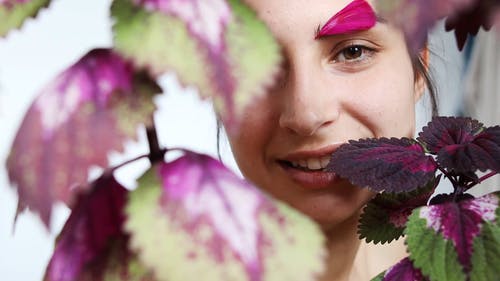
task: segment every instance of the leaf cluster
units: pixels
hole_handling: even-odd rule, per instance
[[[328,169],[349,180],[354,184],[380,192],[365,208],[360,220],[359,229],[360,238],[364,238],[367,242],[382,243],[389,242],[404,235],[410,256],[374,279],[376,280],[491,280],[484,277],[500,276],[500,270],[497,266],[485,267],[485,256],[491,257],[495,262],[500,261],[500,230],[498,222],[500,192],[476,198],[466,192],[471,188],[499,172],[500,158],[500,126],[486,127],[474,119],[462,117],[436,117],[422,130],[417,139],[397,138],[364,139],[344,144],[333,154]],[[454,191],[449,194],[435,194],[435,190],[442,176],[451,181]],[[477,172],[488,172],[485,176],[479,177]]]

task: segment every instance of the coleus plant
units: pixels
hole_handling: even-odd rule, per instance
[[[410,256],[373,279],[387,281],[398,280],[496,280],[500,275],[500,191],[477,198],[465,192],[484,180],[500,172],[500,126],[485,127],[477,121],[470,118],[460,117],[436,117],[422,130],[417,139],[401,138],[364,139],[343,144],[332,156],[328,169],[332,170],[359,186],[369,188],[380,193],[367,205],[360,219],[359,234],[369,242],[382,243],[389,242],[404,235],[408,250]],[[442,177],[449,179],[454,187],[450,194],[434,194],[438,183]],[[487,172],[482,177],[477,172]]]
[[[59,237],[44,280],[199,280],[201,275],[206,280],[313,280],[323,269],[323,235],[313,222],[234,175],[220,163],[208,156],[185,150],[159,147],[152,116],[155,110],[152,98],[163,91],[156,83],[157,76],[173,70],[184,84],[196,86],[202,98],[212,98],[219,115],[231,131],[237,129],[239,115],[248,102],[266,90],[274,81],[281,62],[280,48],[266,27],[249,7],[237,0],[113,0],[112,7],[114,48],[91,50],[41,91],[29,109],[15,139],[7,164],[10,179],[17,187],[19,198],[18,213],[27,208],[38,213],[46,226],[50,224],[52,204],[62,201],[72,208],[72,212]],[[332,169],[355,183],[383,192],[368,204],[360,224],[360,236],[374,242],[388,242],[405,234],[411,256],[376,278],[384,280],[493,280],[499,274],[498,194],[473,199],[464,192],[483,179],[475,175],[476,170],[498,172],[498,127],[486,128],[471,119],[436,119],[417,140],[403,139],[362,140],[345,147],[333,156]],[[480,26],[489,27],[492,21],[484,20],[468,23],[462,15],[471,13],[478,19],[498,17],[498,1],[486,0],[406,1],[380,1],[376,3],[381,14],[402,27],[415,50],[420,46],[427,31],[437,19],[449,16],[448,27],[455,30],[459,46],[464,44],[464,34],[475,33]],[[0,37],[50,4],[51,0],[0,0]],[[150,152],[115,167],[108,167],[107,152],[122,150],[123,141],[135,137],[136,128],[147,127]],[[114,171],[129,163],[145,157],[149,158],[153,166],[140,178],[137,190],[128,191],[113,176]],[[443,174],[455,184],[454,194],[437,196],[427,202]],[[98,179],[87,184],[88,170],[92,165],[106,168]],[[175,161],[165,161],[163,156],[171,151],[181,151],[183,155]],[[357,161],[364,170],[345,168]],[[403,12],[411,12],[412,17],[399,17]]]

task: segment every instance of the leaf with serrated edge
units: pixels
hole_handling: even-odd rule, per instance
[[[121,231],[125,220],[124,208],[126,201],[127,190],[122,186],[111,176],[106,175],[93,182],[89,190],[78,196],[76,204],[57,240],[54,253],[48,265],[44,281],[102,280],[110,280],[112,276],[120,276],[120,280],[152,280],[150,274],[139,265],[127,247],[129,236]]]
[[[471,256],[472,268],[470,274],[471,281],[485,281],[494,280],[500,276],[500,254],[500,208],[497,207],[495,219],[496,223],[485,222],[482,226],[480,234],[474,239],[472,257]],[[496,191],[495,195],[500,198],[500,193]]]
[[[39,11],[43,8],[48,6],[51,0],[2,0],[0,3],[0,37],[2,37],[9,33],[10,30],[15,29],[20,27],[27,18],[31,17],[35,17]]]
[[[484,128],[482,124],[477,121],[467,117],[435,117],[428,125],[424,127],[418,139],[430,152],[437,155],[437,160],[442,167],[459,173],[474,172],[478,170],[484,171],[489,170],[500,171],[500,126]]]
[[[383,272],[370,281],[424,281],[429,279],[424,277],[419,269],[415,268],[409,258],[405,258],[384,272]]]
[[[423,207],[412,214],[408,223],[407,232],[407,242],[413,263],[432,279],[441,280],[464,280],[471,270],[471,257],[473,250],[473,241],[480,233],[484,222],[491,222],[495,220],[499,199],[496,195],[490,194],[476,199],[468,199],[457,202],[447,202],[440,204]],[[429,254],[437,255],[444,247],[447,253],[439,258],[435,256],[429,258]],[[447,274],[458,274],[452,271],[460,272],[460,276],[456,275],[452,278]],[[434,248],[428,246],[434,244]],[[428,249],[427,253],[422,249]],[[441,261],[445,263],[440,265]]]
[[[438,236],[434,230],[427,228],[425,220],[419,218],[420,209],[416,209],[409,218],[409,221],[405,230],[406,242],[410,254],[410,258],[415,266],[420,269],[424,275],[428,276],[432,280],[444,280],[465,281],[465,275],[458,261],[458,256],[452,242]]]
[[[425,155],[423,148],[413,140],[406,138],[381,138],[377,139],[363,139],[356,141],[352,140],[348,143],[341,146],[332,154],[331,160],[326,170],[332,171],[342,177],[347,179],[355,185],[361,187],[367,187],[378,192],[382,191],[391,192],[408,192],[427,184],[434,176],[437,166],[432,157]]]
[[[222,117],[229,121],[225,124],[231,126],[234,117],[238,115],[253,97],[264,92],[268,85],[272,83],[279,68],[281,57],[279,47],[265,25],[257,19],[256,14],[241,1],[210,0],[217,4],[210,8],[202,8],[207,4],[200,0],[185,1],[179,6],[176,1],[160,0],[138,0],[136,6],[129,0],[117,0],[112,7],[112,13],[116,21],[114,28],[116,48],[127,57],[132,59],[138,66],[148,69],[157,75],[169,70],[174,70],[183,84],[196,85],[202,97],[210,97],[214,99],[215,105]],[[197,28],[200,24],[210,26],[205,30]]]
[[[137,250],[143,263],[153,270],[159,279],[172,281],[179,280],[199,280],[200,276],[205,280],[315,280],[323,267],[323,237],[317,225],[304,216],[284,205],[273,201],[246,182],[234,175],[217,161],[207,156],[186,152],[184,156],[170,163],[164,163],[154,167],[140,179],[138,189],[132,192],[127,210],[128,219],[126,227],[132,236],[132,247]]]
[[[436,154],[443,148],[449,145],[462,144],[466,144],[473,140],[474,136],[483,130],[483,124],[475,120],[468,117],[449,117],[439,116],[433,118],[427,125],[423,127],[417,140],[423,144],[430,153]]]
[[[71,205],[74,193],[81,189],[87,180],[89,168],[94,165],[104,167],[108,165],[107,153],[113,150],[121,152],[125,139],[135,138],[140,124],[149,124],[154,110],[153,96],[162,90],[143,74],[134,73],[132,66],[116,54],[107,49],[94,49],[60,75],[42,90],[29,109],[15,138],[7,163],[9,177],[12,183],[16,184],[19,197],[19,212],[28,207],[38,213],[45,224],[49,226],[52,204],[56,201],[62,201]]]
[[[377,194],[375,198],[371,200],[363,210],[358,227],[358,232],[360,239],[365,238],[366,242],[383,243],[389,242],[402,236],[408,217],[414,209],[425,205],[439,182],[439,177],[435,180],[430,182],[427,186],[408,193],[401,193],[397,194],[391,193],[383,193]]]

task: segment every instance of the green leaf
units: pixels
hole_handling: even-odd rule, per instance
[[[371,281],[382,281],[384,280],[384,276],[386,271],[382,272],[370,280]]]
[[[263,195],[259,191],[229,172],[221,164],[216,164],[205,156],[190,153],[173,162],[151,168],[139,181],[139,187],[131,193],[127,210],[128,220],[125,227],[131,235],[132,248],[138,252],[141,262],[154,271],[156,277],[161,280],[177,281],[200,280],[200,276],[205,280],[312,280],[321,272],[323,266],[322,260],[324,256],[323,237],[317,225],[296,211]]]
[[[0,1],[0,37],[5,36],[10,30],[15,29],[20,27],[27,18],[31,17],[35,17],[41,8],[49,6],[50,0],[38,0],[24,1],[8,0],[6,1]]]
[[[229,121],[225,124],[231,126],[233,120],[256,95],[262,94],[275,79],[281,60],[280,47],[266,26],[259,20],[254,12],[241,1],[230,0],[228,4],[232,10],[232,18],[223,29],[221,45],[207,43],[204,37],[189,28],[191,23],[180,17],[175,16],[175,7],[168,7],[173,10],[171,15],[155,7],[146,10],[143,6],[135,5],[129,0],[115,0],[112,6],[112,14],[115,19],[114,30],[115,46],[118,51],[131,60],[139,67],[147,69],[156,75],[173,70],[183,84],[196,86],[203,98],[208,97],[213,98],[215,105],[222,117]],[[191,9],[199,9],[195,1],[185,3]],[[168,6],[167,1],[157,1],[156,5],[161,6],[159,2]],[[195,10],[205,14],[206,11]]]
[[[403,234],[408,217],[415,208],[425,205],[439,182],[440,177],[432,181],[427,185],[414,191],[406,193],[378,193],[375,198],[370,201],[364,209],[360,219],[360,223],[358,227],[358,232],[360,239],[366,239],[366,242],[384,243],[399,239]]]
[[[204,91],[200,94],[214,95],[209,91],[209,76],[205,65],[203,56],[195,42],[190,36],[185,24],[178,18],[166,16],[159,12],[149,12],[138,6],[133,5],[130,0],[115,0],[110,8],[115,21],[113,28],[115,49],[127,58],[131,59],[138,67],[145,68],[157,75],[170,70],[175,71],[182,83],[196,85]]]
[[[427,226],[426,220],[420,217],[420,212],[423,208],[417,208],[409,218],[405,232],[408,249],[410,254],[410,258],[415,266],[420,269],[424,275],[428,276],[431,281],[465,281],[466,277],[458,260],[458,255],[451,240],[446,240],[432,229]]]
[[[242,110],[251,100],[256,95],[263,94],[266,89],[275,81],[282,59],[280,47],[266,25],[257,18],[256,14],[240,1],[236,0],[229,0],[230,5],[238,19],[229,23],[226,40],[228,48],[230,64],[234,66],[234,74],[238,82],[238,86],[235,92],[235,102],[237,106],[236,111]]]
[[[473,251],[471,259],[472,261],[472,268],[470,274],[470,281],[485,281],[494,280],[500,276],[500,220],[498,219],[500,216],[500,208],[497,208],[496,213],[496,224],[487,222],[483,224],[480,235],[475,238],[473,244]]]

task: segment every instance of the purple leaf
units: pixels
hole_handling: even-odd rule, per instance
[[[429,279],[424,277],[419,269],[415,268],[410,259],[408,258],[403,258],[400,262],[393,266],[383,273],[379,275],[377,281],[424,281]]]
[[[478,134],[483,128],[483,124],[470,118],[462,117],[434,117],[421,131],[417,140],[425,145],[427,150],[431,153],[436,154],[443,148],[449,145],[464,144],[471,142],[476,134]]]
[[[477,170],[485,171],[489,169],[496,171],[500,171],[500,126],[491,127],[485,129],[482,124],[477,121],[470,118],[460,117],[435,117],[422,131],[419,135],[418,139],[430,152],[437,155],[438,163],[443,167],[459,173],[474,172]]]
[[[152,99],[153,95],[161,91],[157,85],[143,74],[135,74],[131,65],[109,49],[97,49],[90,52],[75,64],[61,74],[41,92],[29,109],[14,141],[7,163],[9,177],[12,183],[16,184],[19,196],[19,212],[27,207],[39,213],[44,223],[49,226],[52,202],[61,201],[71,204],[73,193],[79,190],[87,180],[88,170],[92,165],[107,166],[107,153],[112,150],[121,151],[124,140],[136,137],[136,130],[141,123],[148,124],[155,108]]]
[[[477,0],[442,0],[438,1],[432,0],[422,0],[418,1],[408,0],[377,0],[377,11],[385,18],[399,26],[404,32],[411,50],[415,52],[421,49],[426,41],[428,32],[439,19],[452,15],[469,7]]]
[[[154,271],[160,280],[199,280],[199,275],[189,275],[193,272],[204,272],[203,280],[248,280],[252,281],[269,280],[278,272],[281,279],[312,280],[322,267],[323,239],[316,225],[310,220],[287,207],[278,204],[225,168],[221,163],[210,157],[187,151],[184,156],[170,163],[163,163],[154,168],[139,180],[139,188],[132,192],[127,210],[128,218],[126,227],[132,235],[132,246],[139,251],[142,262]],[[288,257],[300,255],[300,259],[295,260]]]
[[[500,9],[500,2],[496,0],[476,0],[474,4],[466,9],[450,16],[446,21],[446,31],[454,30],[458,48],[462,50],[469,35],[476,35],[481,27],[488,31],[492,27],[494,18],[494,13]]]
[[[433,229],[435,232],[440,234],[443,238],[452,242],[458,255],[458,260],[467,274],[471,269],[471,257],[473,250],[473,244],[474,238],[480,234],[481,228],[484,222],[494,222],[496,219],[496,212],[499,205],[499,199],[497,195],[493,194],[488,195],[475,199],[469,199],[456,202],[448,202],[441,204],[424,207],[420,210],[419,216],[426,221],[427,228]]]
[[[124,208],[126,202],[127,190],[120,185],[112,176],[106,176],[98,179],[92,184],[87,192],[78,196],[76,204],[71,214],[58,238],[54,253],[47,268],[45,280],[50,281],[95,280],[102,280],[105,272],[114,265],[127,265],[132,254],[127,251],[128,236],[121,231],[125,219]],[[115,260],[109,260],[112,256]]]
[[[434,176],[437,166],[432,157],[426,156],[422,147],[414,141],[407,138],[398,139],[394,138],[381,138],[379,139],[364,139],[357,141],[351,141],[347,144],[342,145],[338,150],[333,153],[332,158],[327,169],[336,173],[342,177],[346,178],[355,185],[362,187],[367,187],[376,191],[399,192],[407,192],[427,184]]]

